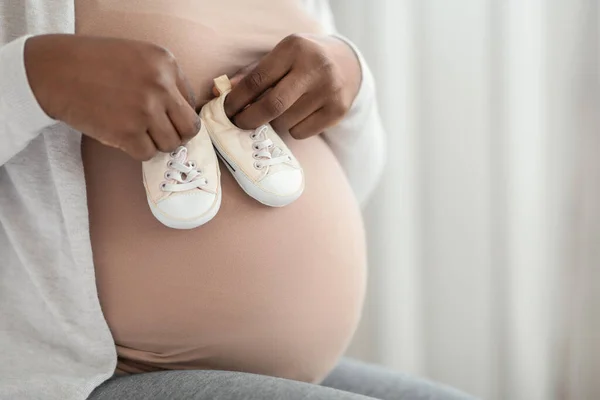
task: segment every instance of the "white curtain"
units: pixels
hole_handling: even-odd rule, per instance
[[[600,398],[600,297],[600,144],[598,69],[599,59],[598,23],[600,11],[597,0],[332,0],[339,30],[361,46],[378,80],[380,108],[389,134],[389,162],[383,182],[365,212],[370,248],[370,291],[364,319],[350,354],[450,384],[489,400],[595,400]]]

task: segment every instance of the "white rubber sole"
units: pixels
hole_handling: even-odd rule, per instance
[[[147,198],[148,203],[152,213],[156,219],[169,228],[178,229],[193,229],[205,224],[214,218],[220,209],[222,194],[221,189],[217,193],[217,197],[211,208],[207,212],[196,218],[188,220],[172,219],[166,215],[153,203]]]
[[[283,207],[290,204],[299,198],[302,194],[304,190],[304,176],[302,186],[298,191],[290,195],[283,196],[264,191],[248,178],[244,173],[238,172],[239,166],[229,159],[214,141],[213,142],[218,157],[222,159],[224,163],[238,184],[244,191],[248,195],[263,204],[272,207]]]

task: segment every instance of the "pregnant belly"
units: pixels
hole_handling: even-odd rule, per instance
[[[242,192],[222,165],[223,204],[217,218],[197,229],[186,231],[168,229],[155,220],[148,208],[141,179],[141,165],[119,152],[84,138],[83,154],[88,190],[91,236],[100,302],[118,348],[120,372],[139,372],[167,369],[214,369],[237,370],[315,382],[324,377],[347,346],[359,319],[365,285],[365,245],[360,213],[344,175],[332,153],[319,137],[303,141],[285,140],[306,170],[306,190],[302,197],[290,206],[278,209],[262,206]]]

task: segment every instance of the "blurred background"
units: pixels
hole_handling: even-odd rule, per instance
[[[598,1],[589,0],[332,0],[338,29],[361,47],[378,81],[380,110],[388,133],[389,163],[382,183],[365,210],[370,250],[370,291],[361,328],[350,351],[351,355],[451,384],[486,399],[537,400],[567,399],[586,400],[600,399],[600,328],[600,163],[598,63]]]

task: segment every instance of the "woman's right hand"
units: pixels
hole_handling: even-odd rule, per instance
[[[147,160],[153,157],[157,151],[170,152],[196,135],[200,129],[200,120],[194,108],[194,94],[173,55],[166,49],[146,42],[118,39],[69,35],[44,35],[29,38],[25,47],[25,63],[30,86],[41,107],[50,117],[63,122],[106,145],[121,149],[137,160]]]

